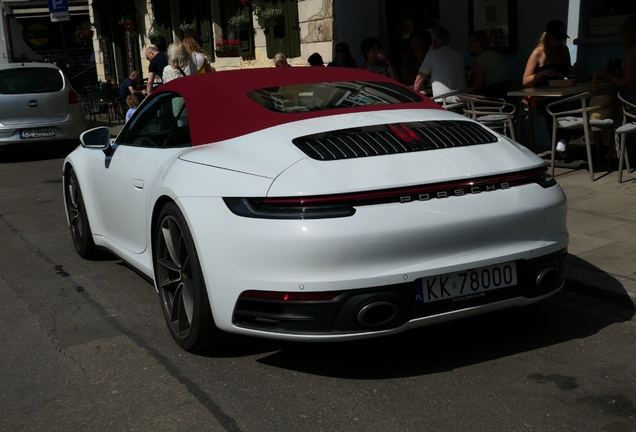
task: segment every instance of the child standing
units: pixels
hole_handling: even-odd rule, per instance
[[[134,113],[136,110],[139,104],[139,99],[134,95],[128,95],[126,99],[126,104],[127,104],[129,108],[125,117],[126,123]]]

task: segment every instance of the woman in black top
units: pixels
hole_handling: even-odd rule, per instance
[[[565,31],[565,26],[563,22],[558,20],[553,20],[548,23],[545,31],[542,35],[538,44],[529,57],[523,76],[523,87],[537,87],[548,86],[551,79],[562,79],[569,76],[573,72],[569,51],[564,42],[568,37]],[[562,129],[557,129],[557,151],[566,152],[569,133]],[[535,100],[537,110],[545,111],[547,105],[559,99],[553,98],[547,98],[543,100],[539,99]],[[553,122],[552,116],[546,114],[544,117],[549,136],[552,136]],[[559,105],[559,111],[566,111],[577,108],[577,103]]]
[[[548,86],[548,80],[561,77],[567,77],[572,71],[569,49],[565,45],[565,41],[568,37],[566,33],[564,24],[558,20],[553,20],[548,23],[546,30],[542,35],[539,43],[530,56],[527,63],[523,77],[523,83],[524,87],[536,86]]]

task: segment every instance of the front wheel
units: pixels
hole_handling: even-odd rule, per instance
[[[165,319],[172,336],[179,346],[187,351],[193,352],[219,346],[227,335],[216,327],[213,319],[202,271],[190,232],[183,215],[175,203],[169,202],[161,211],[156,229],[153,256],[155,278]]]

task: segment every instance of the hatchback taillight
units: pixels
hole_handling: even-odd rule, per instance
[[[69,93],[69,98],[68,103],[71,104],[75,104],[80,102],[80,98],[78,94],[78,93],[73,90],[70,90]]]

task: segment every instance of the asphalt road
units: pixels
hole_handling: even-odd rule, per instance
[[[627,432],[636,430],[636,320],[633,310],[568,291],[528,308],[508,310],[407,332],[398,336],[344,344],[304,344],[242,338],[223,351],[194,356],[179,349],[166,330],[155,288],[117,258],[91,262],[80,259],[75,253],[66,224],[61,189],[62,152],[40,148],[0,156],[0,304],[0,430],[118,430],[341,431],[593,431]]]

